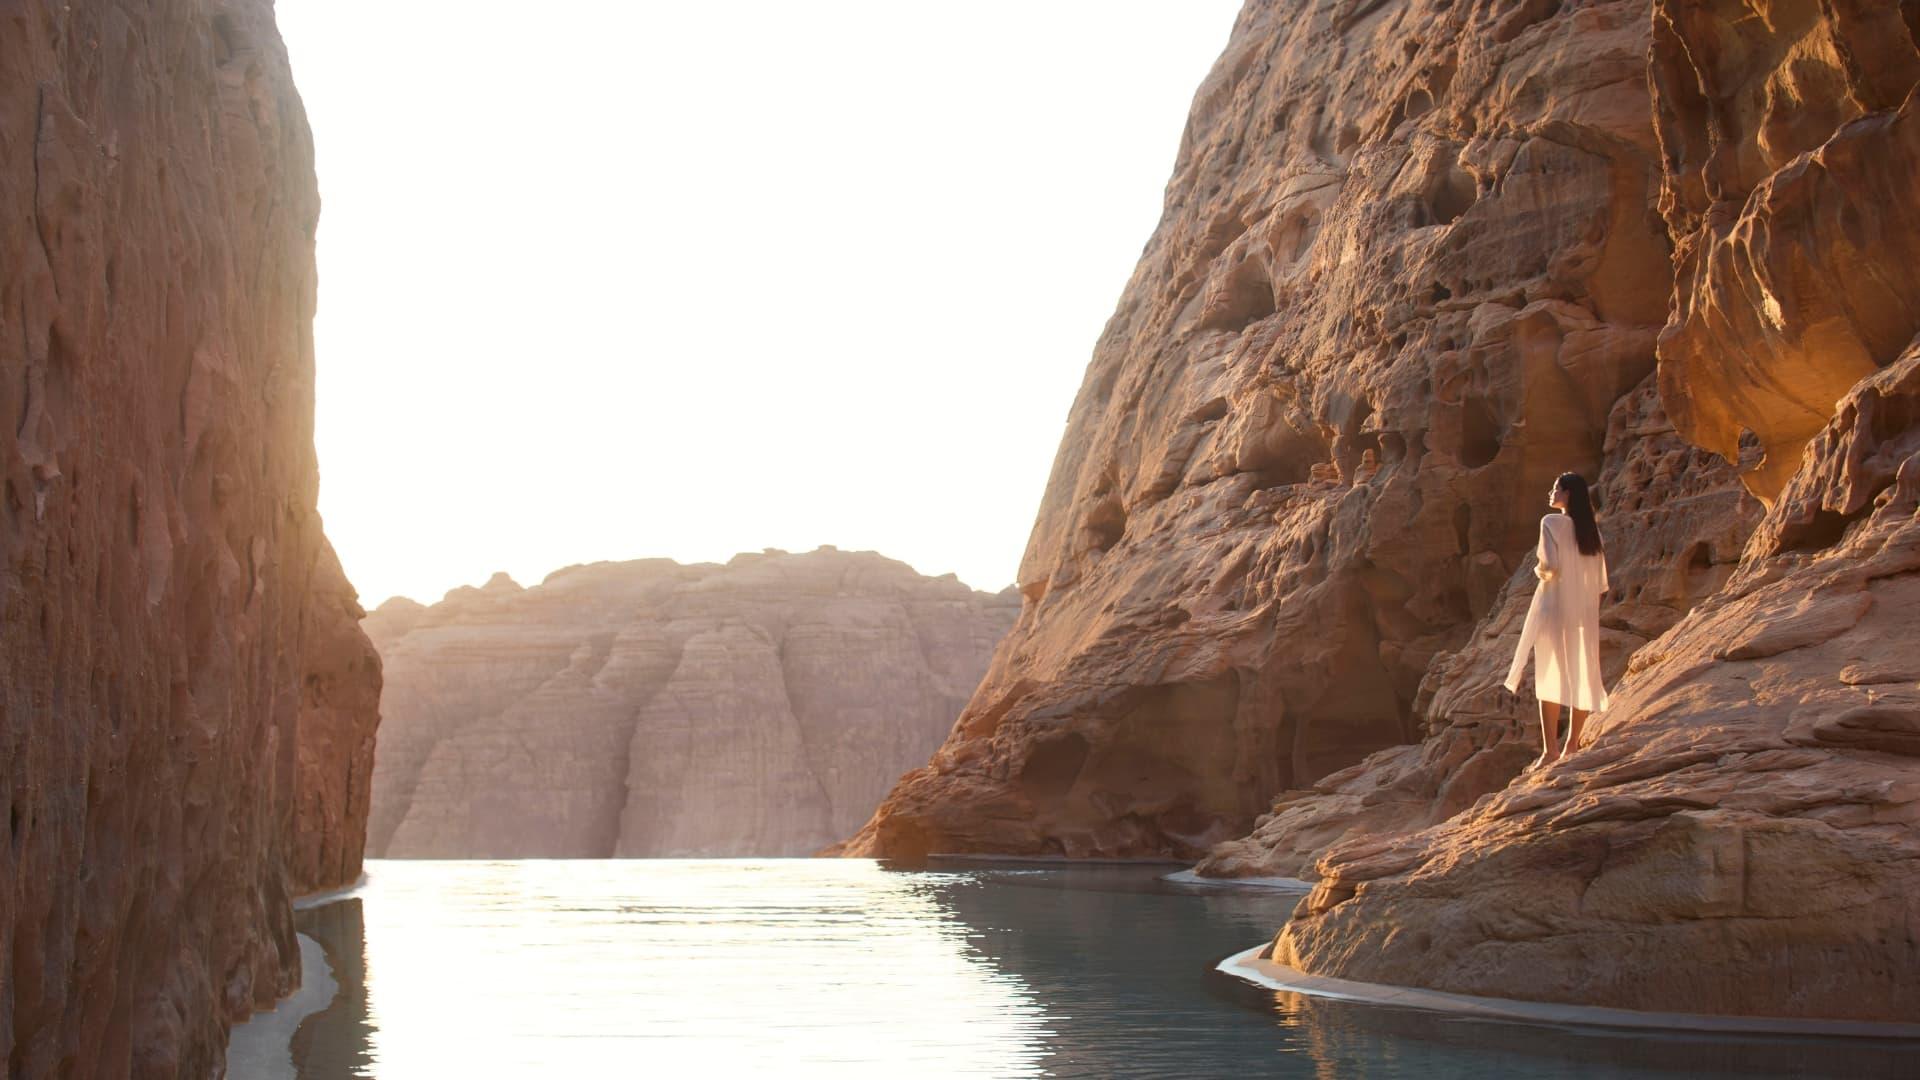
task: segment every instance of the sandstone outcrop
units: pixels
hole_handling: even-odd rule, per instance
[[[1384,830],[1334,846],[1316,866],[1321,885],[1275,940],[1278,958],[1317,972],[1491,994],[1694,1011],[1909,1020],[1920,1008],[1920,906],[1920,790],[1911,761],[1920,720],[1913,572],[1920,564],[1920,312],[1910,270],[1919,236],[1915,88],[1920,79],[1920,8],[1864,3],[1743,5],[1665,0],[1655,5],[1651,69],[1667,174],[1661,205],[1675,237],[1675,302],[1659,351],[1659,386],[1681,435],[1744,460],[1746,485],[1772,503],[1731,579],[1664,635],[1637,652],[1590,749],[1434,828],[1399,838]]]
[[[1402,749],[1365,772],[1369,792],[1388,768],[1417,777],[1386,812],[1405,823],[1428,820],[1503,784],[1526,758],[1509,727],[1521,707],[1491,698],[1496,637],[1519,609],[1544,493],[1561,470],[1626,469],[1608,453],[1693,462],[1664,429],[1648,381],[1672,281],[1646,72],[1650,33],[1646,4],[1255,2],[1242,11],[1227,50],[1197,94],[1159,227],[1099,343],[1070,420],[1020,573],[1026,608],[952,737],[926,767],[903,781],[846,851],[903,856],[942,850],[1197,857],[1247,831],[1281,791],[1365,801],[1345,768],[1443,729],[1446,746]],[[1609,649],[1613,664],[1702,589],[1652,566],[1623,585],[1653,592]],[[1673,541],[1704,544],[1707,579],[1734,555],[1719,527],[1675,514]],[[1719,475],[1660,478],[1667,489],[1738,505]]]
[[[1920,13],[1912,1],[1872,0],[1663,0],[1655,6],[1651,70],[1667,173],[1661,205],[1675,243],[1674,313],[1659,350],[1662,395],[1682,435],[1695,444],[1737,459],[1743,432],[1765,455],[1748,477],[1755,494],[1771,499],[1800,464],[1802,447],[1832,416],[1835,404],[1859,379],[1894,360],[1920,323],[1920,208],[1914,177],[1920,174],[1920,123],[1911,102],[1920,67],[1913,31]]]
[[[1732,581],[1640,653],[1589,747],[1435,828],[1406,837],[1356,840],[1336,847],[1319,863],[1321,882],[1276,938],[1276,959],[1317,973],[1491,995],[1667,1010],[1910,1021],[1920,1010],[1920,848],[1920,585],[1920,347],[1862,382],[1812,445],[1752,540]]]
[[[877,554],[824,548],[807,554],[745,554],[725,564],[682,565],[662,559],[570,567],[525,590],[502,573],[482,587],[457,589],[431,608],[400,598],[383,605],[365,623],[386,667],[381,748],[374,774],[370,852],[387,857],[806,855],[857,828],[900,774],[923,760],[947,733],[1019,608],[1017,593],[977,593],[951,577],[928,578]]]
[[[1502,687],[1535,583],[1529,558],[1509,582],[1467,646],[1435,661],[1416,704],[1428,727],[1422,743],[1386,749],[1302,792],[1283,793],[1249,836],[1217,845],[1197,866],[1201,873],[1218,876],[1281,875],[1312,878],[1314,861],[1332,845],[1351,836],[1404,834],[1445,820],[1507,785],[1540,750],[1532,695],[1510,695]],[[1683,442],[1665,418],[1651,377],[1614,407],[1605,448],[1606,463],[1595,489],[1607,542],[1612,589],[1602,615],[1602,657],[1607,683],[1614,686],[1639,648],[1672,627],[1688,610],[1727,581],[1760,514],[1760,504],[1744,492],[1735,466]]]
[[[0,257],[0,415],[0,796],[9,823],[0,843],[0,1056],[10,1077],[218,1075],[230,1022],[273,1003],[299,976],[289,896],[358,875],[379,687],[378,663],[356,626],[360,611],[320,528],[312,431],[315,184],[310,137],[268,2],[120,4],[12,4],[0,12]]]
[[[1863,0],[1598,0],[1586,3],[1253,3],[1196,100],[1160,226],[1095,352],[1026,555],[1021,620],[941,753],[898,788],[846,850],[908,857],[939,850],[1198,855],[1203,873],[1292,873],[1322,880],[1275,942],[1278,958],[1317,973],[1553,1000],[1780,1015],[1910,1019],[1917,1007],[1915,733],[1912,601],[1920,431],[1914,339],[1920,327],[1916,5]],[[1603,664],[1620,687],[1591,748],[1545,774],[1511,784],[1538,747],[1531,697],[1499,688],[1529,597],[1534,506],[1562,467],[1595,477],[1614,584],[1603,610]]]

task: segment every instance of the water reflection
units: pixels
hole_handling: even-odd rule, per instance
[[[1037,1076],[1044,1012],[1026,990],[969,954],[961,931],[927,895],[924,878],[887,874],[871,863],[835,860],[645,861],[378,862],[358,895],[364,918],[348,915],[309,931],[331,951],[355,956],[355,935],[363,939],[365,1008],[339,1010],[339,1026],[294,1048],[303,1076],[433,1077],[559,1075],[606,1077],[773,1070],[782,1075],[896,1075],[904,1069],[944,1075]]]
[[[303,1077],[657,1076],[678,1074],[1084,1076],[1242,1075],[1467,1077],[1545,1075],[1597,1078],[1817,1074],[1918,1075],[1914,1047],[1841,1041],[1704,1039],[1487,1022],[1275,993],[1212,971],[1217,960],[1269,935],[1295,898],[1263,891],[1223,892],[1167,885],[1142,868],[895,870],[850,860],[626,861],[376,862],[356,897],[298,913],[299,928],[323,944],[342,990],[331,1006],[302,1023],[290,1049]]]
[[[296,929],[319,941],[339,989],[330,1006],[304,1020],[291,1038],[291,1056],[303,1077],[341,1077],[370,1076],[372,1033],[368,993],[364,916],[361,898],[354,897],[294,912]]]
[[[1266,891],[1179,890],[1158,881],[1159,871],[1122,867],[976,871],[941,881],[935,892],[966,932],[968,942],[994,969],[1015,977],[1047,1006],[1052,1024],[1043,1065],[1047,1075],[1067,1077],[1153,1075],[1157,1069],[1201,1075],[1259,1064],[1277,1070],[1279,1044],[1266,1035],[1267,1020],[1255,1012],[1225,1006],[1206,992],[1210,969],[1222,955],[1261,941],[1286,917],[1297,897]]]

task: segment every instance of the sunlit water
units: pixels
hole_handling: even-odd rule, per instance
[[[1269,937],[1296,898],[1270,891],[1215,891],[1160,882],[1164,867],[1008,868],[905,871],[858,860],[375,861],[352,897],[298,913],[298,926],[322,943],[340,989],[329,1008],[302,1021],[290,1044],[298,1076],[316,1078],[867,1076],[1258,1076],[1474,1078],[1492,1076],[1914,1075],[1920,1055],[1908,1044],[1785,1039],[1729,1041],[1488,1022],[1263,991],[1212,970],[1220,959]]]

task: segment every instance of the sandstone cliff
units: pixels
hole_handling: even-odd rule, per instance
[[[1491,993],[1637,1006],[1856,1017],[1910,1016],[1916,1003],[1912,749],[1916,684],[1906,594],[1920,429],[1909,343],[1920,329],[1914,106],[1920,7],[1873,0],[1534,0],[1252,3],[1195,102],[1160,225],[1094,354],[1025,557],[1022,617],[946,746],[895,790],[847,850],[910,856],[936,850],[1205,854],[1203,872],[1299,874],[1324,880],[1276,941],[1280,958],[1317,972]],[[1603,664],[1621,688],[1592,749],[1544,776],[1507,786],[1538,747],[1531,697],[1499,688],[1532,587],[1529,546],[1549,478],[1566,467],[1596,478],[1613,575],[1603,617]]]
[[[931,579],[879,555],[823,549],[804,554],[773,552],[737,556],[725,566],[654,560],[570,567],[525,590],[501,574],[481,588],[459,588],[431,608],[396,598],[366,621],[387,666],[380,755],[374,774],[370,851],[386,857],[805,855],[856,829],[902,772],[923,760],[947,733],[1019,607],[1016,593],[977,593],[950,577]]]
[[[1910,758],[1920,753],[1920,620],[1920,339],[1920,299],[1911,270],[1920,236],[1919,6],[1868,2],[1741,4],[1663,0],[1655,5],[1651,70],[1667,173],[1661,206],[1676,240],[1674,305],[1659,351],[1659,385],[1683,435],[1729,453],[1758,450],[1745,479],[1771,505],[1729,582],[1635,656],[1590,749],[1424,833],[1350,840],[1319,861],[1320,886],[1275,941],[1277,958],[1317,972],[1511,996],[1695,1011],[1910,1021],[1920,1009],[1920,781]]]
[[[221,1069],[228,1023],[276,1000],[299,976],[289,895],[358,875],[379,687],[378,662],[356,624],[361,612],[320,530],[312,433],[315,186],[310,138],[270,9],[256,0],[122,5],[80,1],[0,6],[0,258],[0,415],[0,795],[9,824],[0,844],[0,1052],[9,1076],[209,1076]]]
[[[1618,581],[1635,606],[1617,619],[1605,655],[1613,668],[1725,575],[1739,545],[1712,515],[1626,501],[1630,491],[1703,500],[1743,513],[1730,467],[1710,468],[1671,433],[1650,384],[1671,278],[1666,230],[1656,208],[1662,175],[1647,89],[1648,14],[1644,2],[1404,4],[1250,2],[1194,103],[1159,226],[1098,346],[1076,402],[1020,574],[1027,607],[947,746],[894,792],[848,850],[896,854],[959,850],[1199,856],[1246,831],[1282,791],[1365,801],[1341,769],[1442,728],[1443,743],[1398,752],[1391,815],[1409,822],[1440,818],[1508,780],[1528,756],[1512,737],[1525,708],[1497,688],[1495,634],[1516,633],[1539,512],[1553,477],[1565,468],[1611,477],[1612,512],[1672,525]],[[1679,550],[1702,564],[1691,578],[1668,573]]]
[[[1852,390],[1756,533],[1733,580],[1640,654],[1587,750],[1480,803],[1464,815],[1413,836],[1348,841],[1319,862],[1320,884],[1276,939],[1276,959],[1317,973],[1491,995],[1682,1011],[1910,1021],[1920,1009],[1920,745],[1920,391],[1920,346]]]

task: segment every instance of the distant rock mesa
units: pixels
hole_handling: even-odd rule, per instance
[[[480,588],[459,588],[431,607],[396,598],[370,616],[366,624],[387,665],[382,740],[374,777],[369,852],[386,857],[621,857],[809,854],[858,827],[901,773],[924,759],[946,734],[1019,608],[1017,593],[978,593],[951,577],[930,579],[876,553],[823,550],[745,554],[725,564],[682,565],[665,559],[572,566],[525,590],[502,573]]]
[[[300,976],[290,896],[351,881],[360,873],[380,684],[378,659],[357,625],[362,612],[320,528],[313,435],[316,185],[310,136],[268,2],[8,4],[0,14],[0,416],[0,806],[0,1059],[8,1076],[207,1077],[221,1073],[229,1024],[275,1002]]]

